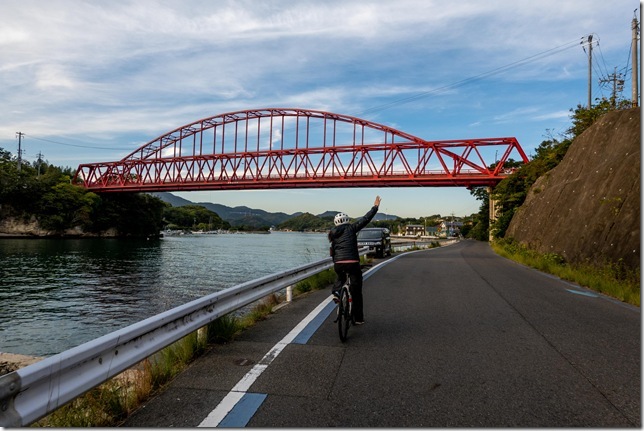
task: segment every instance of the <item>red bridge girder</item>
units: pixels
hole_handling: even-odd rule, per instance
[[[314,110],[282,108],[269,108],[228,113],[200,120],[176,129],[149,142],[119,161],[79,165],[74,180],[90,190],[97,192],[268,189],[292,188],[457,186],[467,187],[495,185],[511,172],[503,166],[513,154],[526,164],[528,159],[516,139],[511,137],[440,141],[427,141],[384,125],[349,116]]]

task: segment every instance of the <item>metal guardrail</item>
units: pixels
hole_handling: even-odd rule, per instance
[[[413,248],[424,249],[433,247],[432,244],[438,242],[440,246],[444,246],[452,244],[458,240],[456,239],[451,239],[435,238],[437,239],[426,240],[410,239],[391,243],[392,251],[398,252],[407,251]]]
[[[247,282],[203,297],[141,321],[0,377],[0,427],[13,427],[26,426],[51,413],[81,395],[164,348],[222,316],[334,266],[330,257],[322,260]],[[359,250],[361,255],[367,254],[367,248]]]

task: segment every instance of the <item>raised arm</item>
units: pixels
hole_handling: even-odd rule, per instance
[[[358,219],[354,224],[356,230],[360,230],[366,226],[373,218],[378,211],[378,207],[380,203],[381,199],[378,195],[375,200],[374,205],[365,216]]]

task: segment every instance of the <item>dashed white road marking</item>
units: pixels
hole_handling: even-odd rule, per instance
[[[293,339],[332,301],[330,296],[323,301],[312,311],[264,356],[261,361],[254,366],[231,390],[218,405],[199,425],[199,427],[217,427],[226,416],[239,402],[251,386],[270,364]]]

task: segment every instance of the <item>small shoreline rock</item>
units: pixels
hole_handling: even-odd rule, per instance
[[[43,357],[36,357],[24,355],[0,352],[0,376],[7,374],[37,362],[43,359]]]

